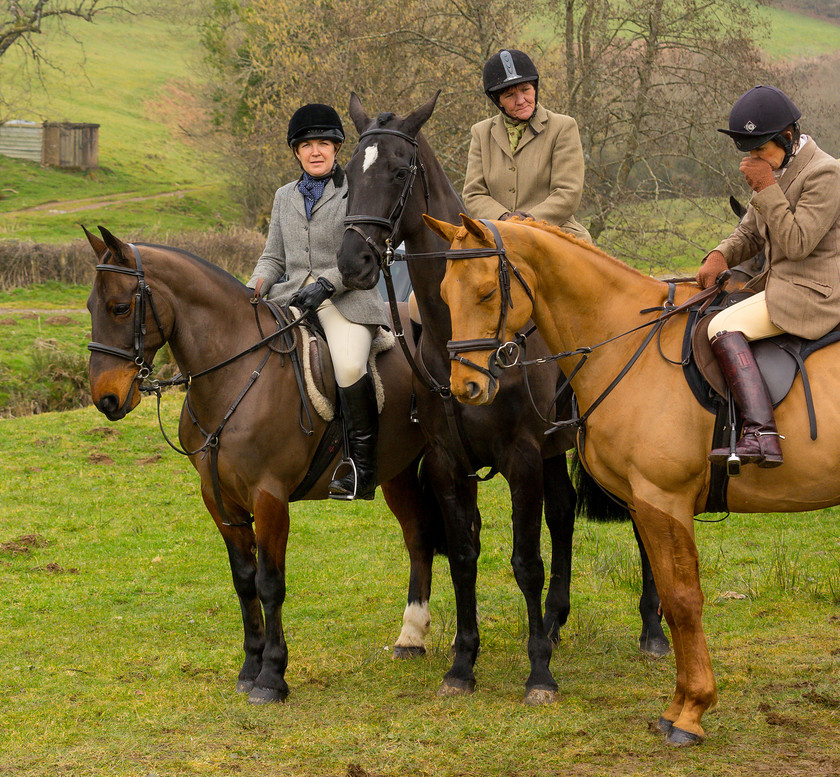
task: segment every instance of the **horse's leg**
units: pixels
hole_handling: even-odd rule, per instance
[[[269,492],[259,489],[254,504],[254,520],[258,557],[257,588],[265,616],[265,645],[261,670],[249,695],[249,702],[257,704],[284,701],[288,694],[288,687],[284,676],[288,661],[288,653],[282,625],[282,607],[285,597],[285,562],[289,528],[288,505]]]
[[[245,659],[239,674],[236,688],[237,692],[250,692],[262,667],[262,659],[265,642],[265,633],[261,605],[257,594],[256,579],[257,561],[255,553],[255,540],[251,523],[245,523],[241,526],[228,526],[223,523],[212,494],[206,492],[203,487],[201,493],[207,508],[213,518],[226,545],[234,588],[239,600],[244,632],[244,644]],[[251,517],[245,512],[235,515],[235,520],[246,522]]]
[[[677,669],[676,687],[672,702],[660,719],[659,726],[666,734],[666,740],[677,745],[695,744],[705,737],[700,721],[705,710],[716,703],[717,693],[707,645],[701,622],[703,599],[700,583],[698,554],[691,531],[684,523],[636,495],[634,501],[636,522],[652,565],[665,617],[671,630]],[[690,523],[693,519],[689,512],[685,520]]]
[[[394,647],[393,658],[409,658],[426,654],[425,638],[430,628],[429,598],[431,590],[432,568],[436,537],[434,523],[438,515],[439,509],[436,504],[432,505],[433,496],[423,493],[415,462],[396,477],[381,485],[382,492],[389,507],[399,521],[410,560],[410,570],[407,605],[403,617],[402,629]]]
[[[541,599],[545,578],[545,573],[540,550],[540,537],[543,508],[543,461],[537,448],[516,447],[509,461],[511,465],[506,474],[510,488],[512,505],[513,547],[511,562],[515,578],[525,599],[529,625],[528,653],[531,669],[526,685],[525,701],[530,704],[553,702],[557,686],[549,667],[553,647],[544,627]]]
[[[456,603],[456,630],[453,665],[446,674],[438,691],[440,697],[472,693],[475,688],[474,666],[479,650],[476,595],[477,561],[480,549],[479,535],[480,521],[477,505],[477,487],[474,480],[469,480],[460,468],[455,467],[449,456],[430,449],[426,457],[426,465],[444,516],[449,564]]]
[[[572,542],[574,529],[576,496],[568,473],[566,453],[543,461],[544,502],[545,520],[551,539],[551,564],[549,582],[545,603],[544,628],[550,640],[555,643],[559,638],[559,629],[566,623],[570,609],[570,590],[572,555]]]
[[[642,630],[639,640],[639,647],[642,652],[658,658],[668,654],[670,650],[669,642],[662,628],[661,621],[660,601],[649,560],[637,527],[633,521],[634,534],[640,553],[642,584],[642,590],[639,602],[639,610],[642,622]]]

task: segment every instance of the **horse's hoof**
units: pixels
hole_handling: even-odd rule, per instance
[[[449,697],[473,694],[476,685],[475,680],[466,681],[449,679],[445,679],[441,685],[437,692],[437,696],[442,697]]]
[[[670,645],[667,639],[662,637],[657,637],[649,639],[639,639],[639,648],[640,652],[647,656],[658,659],[668,655],[671,651]]]
[[[523,701],[526,705],[533,706],[545,705],[553,703],[556,698],[556,690],[551,688],[538,686],[532,688],[526,692]]]
[[[676,727],[672,725],[665,738],[668,743],[677,747],[686,747],[700,744],[703,740],[703,737]]]
[[[252,704],[265,704],[285,702],[288,692],[283,690],[270,688],[265,688],[254,686],[250,692],[248,698],[248,702]]]
[[[660,734],[667,736],[671,731],[673,727],[673,722],[661,716],[656,723],[652,725],[652,730]]]
[[[254,686],[254,680],[250,679],[240,679],[237,683],[235,689],[237,693],[250,693]]]
[[[403,646],[395,645],[392,656],[393,659],[411,659],[426,656],[426,649],[422,646]]]

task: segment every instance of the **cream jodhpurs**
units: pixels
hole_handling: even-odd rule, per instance
[[[759,340],[781,334],[785,332],[770,321],[764,290],[723,310],[713,317],[708,328],[709,340],[713,339],[718,334],[725,331],[741,331],[748,341]]]

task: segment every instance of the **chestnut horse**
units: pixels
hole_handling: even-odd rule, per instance
[[[526,681],[526,701],[537,704],[553,698],[557,685],[549,669],[552,641],[568,617],[572,535],[574,527],[576,494],[568,475],[566,451],[573,447],[573,434],[545,435],[548,425],[542,415],[549,413],[561,375],[556,366],[531,374],[526,384],[525,374],[511,370],[502,378],[500,402],[492,408],[464,408],[449,396],[447,342],[450,336],[449,315],[438,290],[446,266],[442,256],[423,256],[444,246],[424,225],[422,215],[427,212],[442,218],[456,218],[463,205],[420,130],[435,109],[436,96],[404,118],[387,112],[370,119],[354,93],[348,109],[361,138],[345,169],[350,189],[345,237],[337,258],[346,287],[369,288],[378,282],[384,252],[405,241],[407,263],[422,319],[422,336],[418,346],[417,415],[428,442],[426,464],[443,512],[457,612],[455,659],[438,692],[446,696],[471,692],[475,686],[474,664],[480,647],[476,620],[476,586],[481,518],[476,501],[476,469],[490,467],[502,474],[509,484],[512,504],[513,550],[511,564],[526,603],[529,627],[528,652],[532,670]],[[643,553],[643,589],[639,607],[642,618],[641,649],[661,656],[670,649],[659,620],[657,594]],[[540,601],[545,579],[540,544],[543,505],[550,534],[552,555],[544,618]],[[536,336],[528,339],[528,353],[534,356],[549,355],[543,340]]]
[[[85,231],[99,262],[88,305],[92,321],[90,380],[93,402],[112,422],[121,419],[139,403],[141,381],[148,376],[155,353],[167,342],[189,387],[180,419],[179,440],[200,476],[202,497],[225,543],[243,620],[245,657],[236,688],[254,703],[284,701],[289,690],[284,676],[288,658],[282,623],[286,568],[285,557],[290,524],[289,501],[306,476],[327,425],[301,395],[289,351],[278,338],[252,348],[279,327],[267,303],[251,304],[251,291],[225,271],[183,251],[163,246],[125,244],[100,226],[103,240]],[[418,426],[410,422],[411,372],[398,347],[380,354],[376,363],[384,385],[385,400],[380,422],[378,477],[387,503],[399,520],[410,559],[410,581],[403,628],[395,647],[395,655],[407,656],[424,652],[423,638],[429,627],[428,601],[436,540],[442,536],[437,505],[419,477],[417,464],[425,443]],[[321,476],[294,498],[323,499],[342,448],[338,442]]]
[[[441,291],[451,310],[454,339],[487,338],[487,350],[466,355],[479,363],[493,352],[493,332],[508,340],[531,316],[550,346],[569,369],[589,356],[571,380],[582,416],[578,444],[588,470],[603,487],[627,502],[646,546],[672,638],[676,664],[676,688],[670,704],[659,719],[658,727],[674,745],[698,742],[704,737],[701,716],[718,698],[701,617],[703,603],[694,533],[694,516],[704,511],[710,478],[709,451],[715,418],[700,406],[686,382],[679,362],[685,318],[666,315],[669,285],[646,276],[592,247],[541,223],[479,222],[462,216],[462,227],[430,220],[432,228],[466,256],[485,249],[484,258],[449,260]],[[837,346],[829,346],[809,356],[809,376],[821,432],[817,441],[811,441],[801,376],[776,412],[786,464],[774,470],[749,466],[728,484],[728,506],[734,512],[810,511],[840,503],[840,487],[832,469],[840,460],[840,363]],[[498,388],[484,373],[456,360],[451,369],[451,389],[461,401],[471,405],[492,403]],[[651,331],[658,331],[660,347],[641,348]],[[698,288],[679,288],[674,303],[681,304]],[[498,233],[505,255],[485,256],[498,245],[492,230]],[[508,270],[510,283],[500,280],[500,268]]]

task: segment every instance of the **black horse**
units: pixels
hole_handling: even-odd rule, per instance
[[[423,212],[453,222],[465,208],[419,130],[432,114],[438,95],[406,117],[384,112],[374,119],[367,117],[357,95],[351,94],[350,115],[362,137],[346,168],[350,189],[346,232],[338,258],[345,285],[352,288],[370,288],[378,282],[383,254],[405,241],[410,275],[422,320],[422,336],[418,346],[415,379],[418,417],[427,440],[426,466],[445,517],[450,566],[456,598],[457,624],[454,662],[438,693],[442,695],[469,693],[475,688],[474,664],[479,650],[475,592],[481,518],[476,502],[477,491],[476,470],[487,467],[502,474],[509,483],[512,505],[513,537],[512,568],[526,602],[529,625],[528,653],[532,670],[526,682],[526,700],[533,703],[551,700],[558,687],[549,669],[552,645],[568,616],[572,542],[576,495],[568,474],[566,452],[575,446],[572,433],[544,435],[548,425],[541,415],[548,413],[562,374],[553,362],[527,375],[518,370],[503,371],[498,399],[491,407],[468,407],[455,402],[448,393],[450,318],[438,290],[446,268],[443,257],[419,257],[448,247],[422,223]],[[644,586],[640,606],[643,624],[640,647],[658,655],[669,651],[658,613],[658,598],[646,556],[642,553]],[[552,544],[552,558],[544,619],[540,601],[545,579],[539,543],[543,506]],[[529,359],[548,355],[548,349],[538,336],[530,336],[527,345]]]

